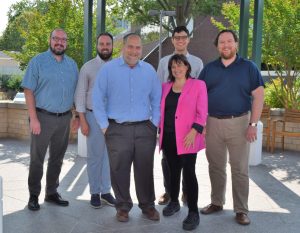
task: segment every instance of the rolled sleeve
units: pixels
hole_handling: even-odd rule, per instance
[[[84,65],[80,71],[79,76],[79,77],[75,93],[74,101],[76,106],[76,111],[78,112],[85,113],[86,111],[86,95],[88,88],[88,84],[87,73],[85,68]]]

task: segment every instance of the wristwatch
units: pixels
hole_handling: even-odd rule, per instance
[[[249,126],[256,127],[257,127],[257,123],[250,122],[249,125]]]

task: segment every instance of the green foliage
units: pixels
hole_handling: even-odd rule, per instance
[[[265,104],[274,108],[282,108],[284,107],[282,102],[279,100],[283,98],[282,97],[280,93],[278,95],[276,89],[280,88],[280,81],[278,78],[274,80],[272,84],[272,82],[267,82],[265,85]]]
[[[148,32],[150,33],[146,33],[141,35],[143,43],[144,44],[155,41],[159,40],[159,33],[157,32]]]
[[[287,0],[283,1],[279,0],[265,0],[263,22],[262,58],[263,63],[264,63],[269,71],[274,70],[280,81],[279,82],[280,87],[276,88],[278,83],[273,83],[276,92],[280,101],[285,108],[292,108],[299,109],[300,107],[298,82],[300,71],[300,45],[299,41],[300,33],[300,5],[294,0]],[[228,21],[230,28],[238,32],[239,26],[239,12],[240,6],[231,0],[231,2],[222,3],[222,14]],[[251,54],[253,21],[253,1],[251,1],[250,9],[249,46],[249,54]],[[213,19],[212,20],[213,24],[219,29],[224,29],[225,25]]]
[[[6,92],[12,90],[17,92],[22,90],[21,84],[22,80],[22,76],[18,75],[0,75],[0,90]]]

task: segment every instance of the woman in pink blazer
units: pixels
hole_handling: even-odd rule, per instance
[[[180,207],[178,199],[180,187],[180,177],[182,168],[187,191],[186,191],[189,214],[183,222],[183,229],[188,230],[194,230],[200,223],[197,203],[198,201],[198,184],[195,169],[197,154],[201,149],[205,148],[205,144],[203,130],[206,123],[207,113],[207,95],[206,86],[204,82],[190,77],[191,67],[185,56],[176,54],[170,58],[168,65],[169,75],[169,81],[163,84],[161,106],[160,133],[159,144],[168,163],[171,176],[170,194],[171,200],[167,206],[163,210],[163,216],[170,216],[180,210]]]

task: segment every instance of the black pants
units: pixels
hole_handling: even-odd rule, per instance
[[[67,149],[70,129],[70,121],[72,114],[70,113],[64,116],[60,116],[60,117],[48,115],[44,113],[37,112],[37,116],[40,122],[41,128],[41,133],[38,135],[31,134],[30,158],[29,175],[28,180],[29,192],[31,195],[35,195],[39,196],[41,189],[41,181],[43,174],[43,167],[44,161],[48,146],[49,146],[49,155],[47,171],[46,178],[46,194],[50,195],[56,193],[59,185],[59,177],[63,161],[64,155]]]
[[[106,142],[110,164],[111,178],[112,187],[117,201],[116,209],[123,209],[129,212],[133,205],[130,193],[130,177],[132,164],[134,171],[134,177],[137,197],[140,209],[146,209],[155,205],[154,200],[155,202],[154,182],[153,173],[154,153],[156,144],[156,136],[157,128],[149,121],[131,125],[124,125],[113,122],[110,122],[109,126],[105,134]]]
[[[170,192],[170,173],[167,158],[163,155],[161,161],[162,170],[163,174],[163,179],[165,190],[165,192],[169,194]],[[186,193],[186,185],[183,177],[182,182],[182,191],[185,195]]]
[[[175,133],[164,133],[163,138],[163,142],[162,147],[164,156],[167,160],[170,173],[170,196],[172,202],[178,202],[179,191],[180,189],[180,184],[181,170],[183,170],[183,179],[185,180],[187,200],[188,207],[190,212],[198,212],[198,204],[197,206],[198,198],[198,184],[195,169],[197,154],[188,154],[178,155],[177,152]]]

